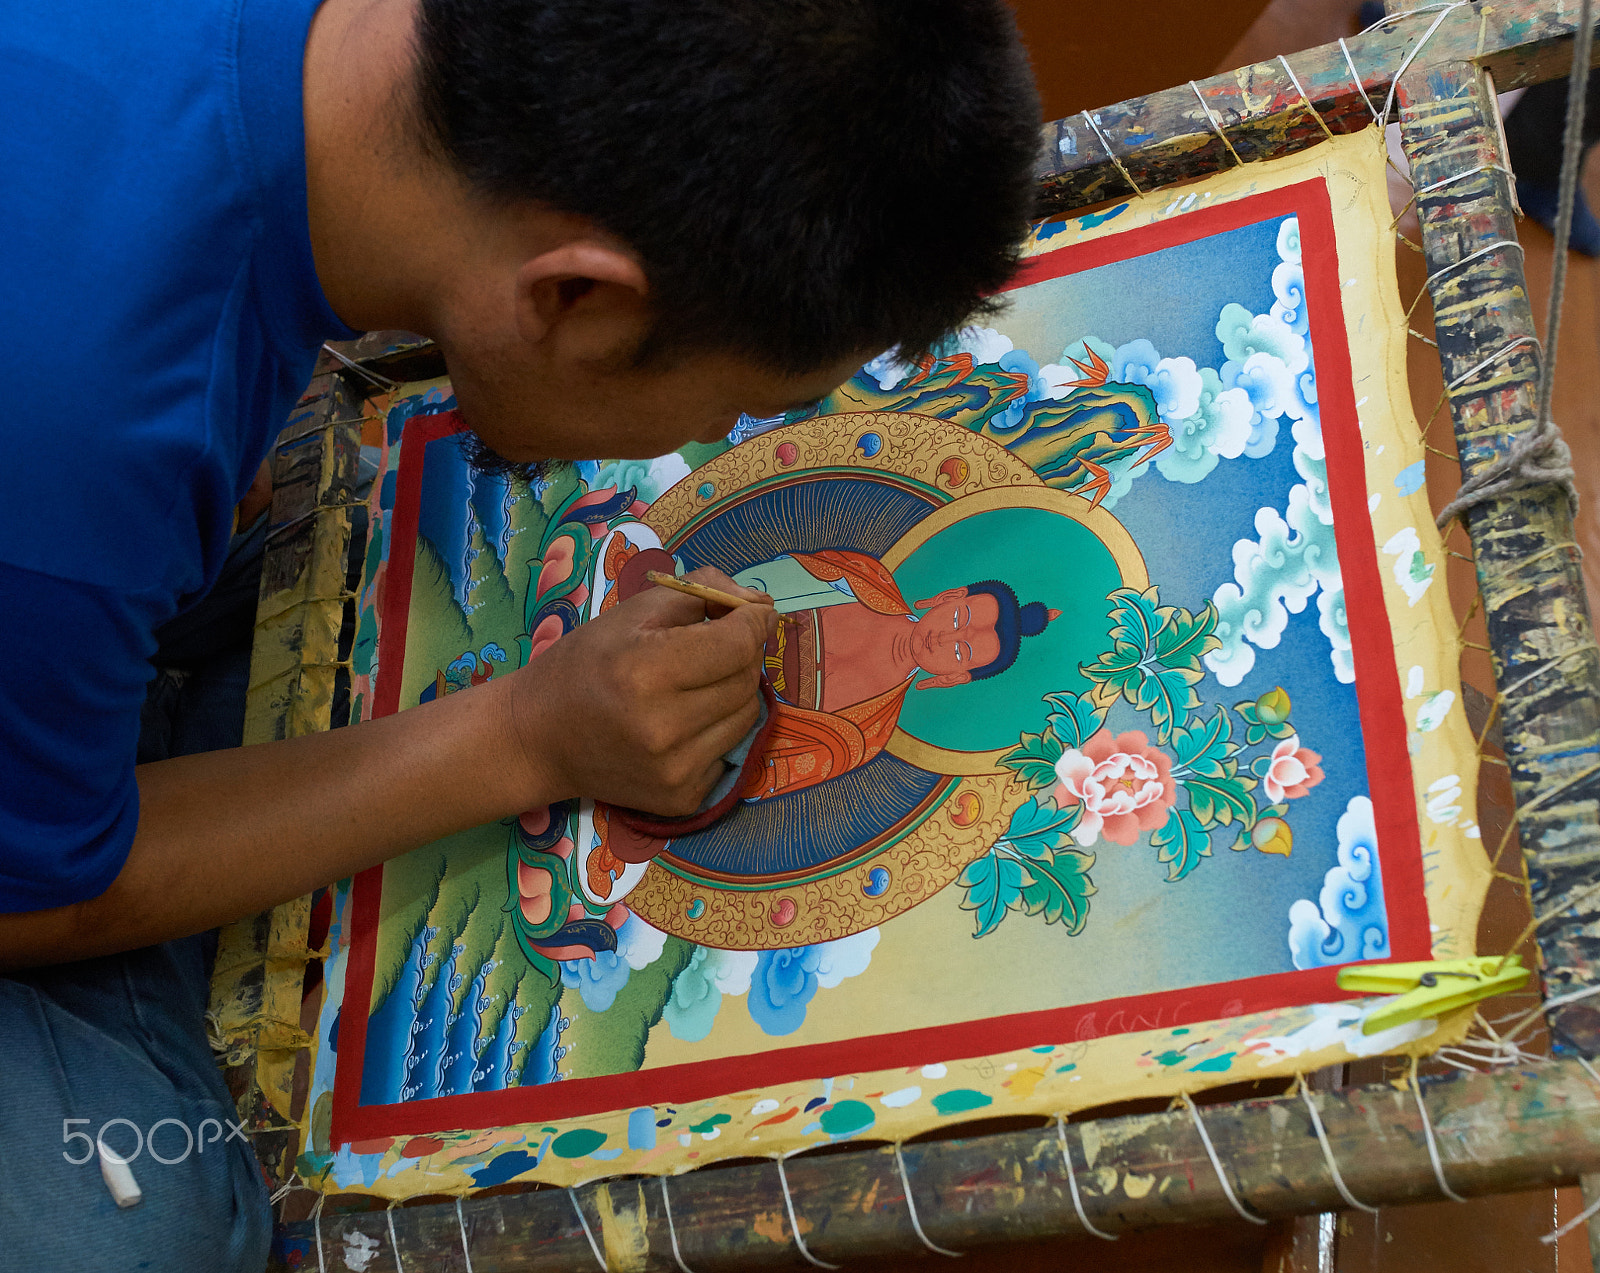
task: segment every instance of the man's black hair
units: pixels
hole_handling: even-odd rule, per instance
[[[465,461],[478,475],[488,477],[501,477],[533,487],[555,480],[572,466],[568,461],[547,459],[528,462],[512,461],[490,448],[475,432],[468,431],[455,435]]]
[[[809,372],[842,357],[894,348],[916,356],[972,316],[991,312],[986,297],[1007,283],[1033,206],[1040,112],[1029,68],[1005,0],[420,0],[418,27],[418,103],[426,133],[477,190],[494,198],[535,200],[588,218],[640,253],[658,325],[644,352],[719,348],[780,371]]]

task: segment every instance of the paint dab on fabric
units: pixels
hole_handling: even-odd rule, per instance
[[[628,1148],[638,1151],[646,1151],[656,1148],[657,1136],[654,1109],[647,1107],[641,1107],[630,1112],[628,1124]]]
[[[1425,461],[1419,461],[1401,470],[1394,478],[1394,483],[1399,494],[1403,497],[1411,495],[1421,488],[1425,481]]]
[[[859,1134],[871,1128],[875,1121],[875,1115],[870,1106],[858,1100],[842,1100],[822,1113],[819,1120],[822,1131],[834,1139],[840,1139]]]
[[[521,1174],[539,1165],[537,1157],[525,1150],[514,1150],[497,1156],[489,1162],[472,1173],[473,1187],[484,1188],[506,1183]]]
[[[1383,546],[1383,553],[1396,557],[1391,567],[1393,578],[1407,598],[1409,605],[1415,606],[1430,586],[1435,570],[1434,565],[1428,562],[1421,548],[1416,528],[1406,527],[1388,540]]]
[[[1129,203],[1124,203],[1104,212],[1087,214],[1078,218],[1080,228],[1085,230],[1097,227],[1106,223],[1123,212],[1129,207]]]
[[[591,1128],[577,1128],[562,1134],[555,1139],[551,1147],[551,1152],[560,1158],[569,1159],[583,1157],[591,1154],[604,1143],[607,1138],[606,1134]]]
[[[1214,1057],[1208,1058],[1188,1068],[1190,1072],[1224,1072],[1231,1068],[1232,1063],[1237,1053],[1233,1052],[1227,1052]]]
[[[911,1104],[920,1099],[922,1089],[918,1086],[911,1086],[883,1095],[880,1099],[880,1103],[889,1108],[901,1108]]]
[[[1426,733],[1437,729],[1444,721],[1455,700],[1454,691],[1444,690],[1429,695],[1422,705],[1418,708],[1416,716],[1416,727],[1419,732]]]
[[[921,1068],[921,1076],[927,1079],[941,1079],[947,1076],[948,1071],[946,1065],[934,1063]]]
[[[951,1115],[985,1107],[992,1103],[992,1097],[987,1094],[969,1089],[956,1089],[933,1096],[932,1102],[936,1111],[943,1116]]]

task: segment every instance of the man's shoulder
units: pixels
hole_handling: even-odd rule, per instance
[[[305,223],[304,154],[297,74],[313,0],[166,0],[155,7],[106,2],[51,6],[0,0],[0,189],[0,257],[4,257],[8,304],[0,312],[0,342],[29,376],[12,384],[0,430],[0,561],[90,582],[168,583],[183,592],[204,582],[200,558],[226,539],[227,516],[309,373],[317,342],[335,332],[316,284]]]

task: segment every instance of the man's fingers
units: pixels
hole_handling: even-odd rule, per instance
[[[773,613],[770,608],[750,606],[734,610],[715,620],[664,634],[670,668],[670,684],[678,690],[691,690],[711,685],[741,673],[752,673],[759,668]]]
[[[744,706],[706,728],[698,742],[719,757],[734,749],[756,726],[760,718],[760,706],[758,699]]]
[[[761,697],[755,681],[748,673],[740,672],[717,683],[680,693],[676,700],[682,707],[677,717],[688,726],[683,744],[693,748],[705,734],[725,722],[744,722],[744,727],[734,740],[749,730],[759,716]]]
[[[727,769],[723,756],[741,742],[755,727],[760,718],[759,701],[747,698],[726,715],[714,719],[674,749],[676,763],[669,767],[679,770],[677,776],[664,775],[664,782],[656,798],[639,807],[664,815],[685,816],[696,811]],[[697,697],[713,694],[713,689],[695,691]],[[709,704],[702,697],[697,707],[704,710]]]
[[[667,587],[650,586],[621,603],[615,614],[625,612],[634,617],[642,628],[680,628],[702,623],[707,617],[707,604],[698,598]]]

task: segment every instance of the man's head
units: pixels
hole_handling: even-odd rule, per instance
[[[944,688],[990,677],[1005,671],[1016,661],[1022,637],[1037,635],[1061,613],[1036,602],[1020,605],[1014,591],[1002,581],[982,581],[963,588],[948,589],[934,597],[916,602],[917,608],[923,610],[910,644],[918,665],[929,675],[916,683],[919,689]]]
[[[426,316],[445,350],[466,421],[508,459],[647,456],[726,433],[741,411],[770,415],[817,398],[885,347],[918,353],[977,312],[1010,275],[1032,205],[1039,106],[1005,0],[425,0],[416,0],[414,129],[438,164],[461,183],[460,226],[459,276]]]

